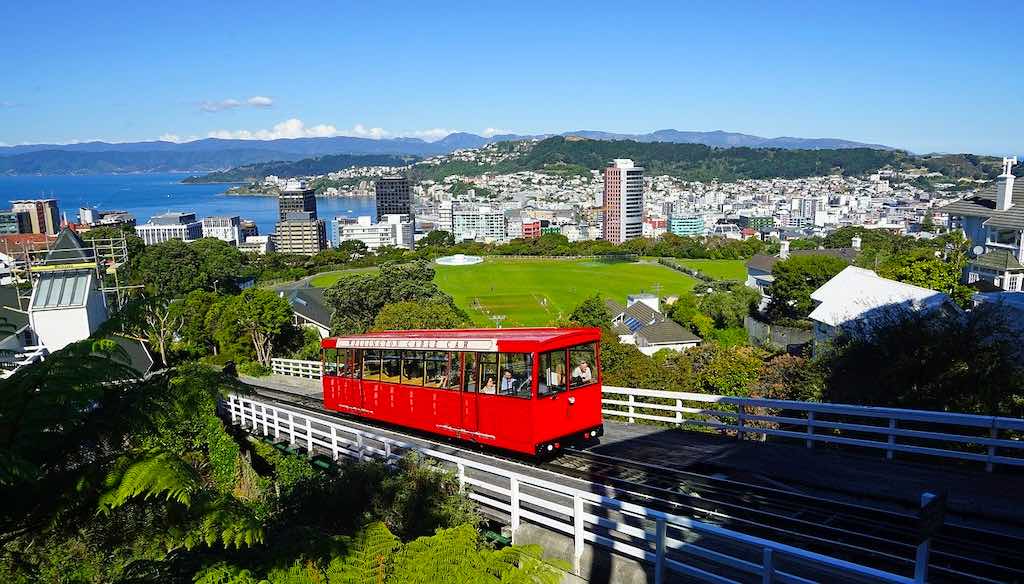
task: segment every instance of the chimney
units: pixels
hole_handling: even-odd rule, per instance
[[[789,258],[789,254],[790,242],[788,241],[780,241],[780,245],[779,258],[781,259],[785,259]]]
[[[1003,173],[996,178],[996,210],[1003,211],[1007,210],[1013,206],[1012,196],[1015,176],[1012,173],[1012,166],[1017,163],[1017,157],[1007,158],[1003,157]]]
[[[851,246],[853,249],[860,250],[861,248],[862,240],[859,235],[854,235],[851,240]]]

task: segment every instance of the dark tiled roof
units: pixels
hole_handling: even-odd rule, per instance
[[[658,312],[642,302],[635,302],[627,307],[626,306],[624,313],[627,317],[631,317],[636,319],[643,324],[647,324],[653,321],[663,318]]]
[[[794,250],[790,252],[790,257],[801,256],[827,256],[836,257],[842,259],[848,263],[853,263],[860,253],[860,250],[850,247],[846,248],[828,248],[808,250]],[[746,263],[747,269],[752,268],[766,272],[771,273],[775,264],[782,260],[779,257],[762,254],[756,254]]]
[[[670,320],[663,320],[646,326],[642,328],[636,333],[638,337],[642,337],[650,344],[669,344],[689,342],[697,342],[701,341],[700,337],[696,336],[689,330]]]
[[[625,309],[623,305],[613,300],[609,299],[605,299],[604,302],[605,306],[611,314],[613,319],[622,314]]]
[[[16,309],[21,310],[21,306],[19,303],[17,289],[13,286],[0,286],[0,306],[13,308]],[[26,300],[25,307],[27,308],[28,303]]]
[[[746,265],[747,269],[752,268],[770,273],[774,266],[774,264],[781,259],[776,256],[771,256],[764,254],[756,254],[747,261]]]
[[[985,269],[1002,271],[1013,270],[1022,270],[1024,268],[1014,255],[1007,250],[992,250],[973,259],[970,263],[974,266]]]
[[[0,307],[0,340],[5,339],[26,327],[29,323],[29,317],[27,313],[7,307]]]
[[[140,340],[120,335],[112,335],[108,338],[118,344],[123,351],[123,355],[115,354],[114,358],[120,361],[124,362],[124,357],[128,358],[127,364],[134,369],[141,375],[147,374],[153,367],[154,361],[144,342]]]
[[[284,297],[290,304],[295,313],[326,328],[330,328],[332,312],[327,306],[324,298],[322,289],[309,287],[283,290]]]
[[[46,264],[54,264],[77,263],[92,261],[94,258],[93,250],[87,246],[79,236],[72,230],[64,227],[60,232],[46,257]]]
[[[622,322],[620,321],[612,325],[612,330],[615,334],[620,335],[630,335],[634,333]]]
[[[976,194],[943,206],[939,210],[953,215],[989,218],[985,223],[987,226],[1020,229],[1024,229],[1024,179],[1017,179],[1014,183],[1011,199],[1012,205],[1009,210],[1001,211],[996,210],[996,185],[992,184]]]

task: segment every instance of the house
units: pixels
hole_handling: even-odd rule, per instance
[[[972,244],[972,256],[965,269],[964,277],[967,284],[986,283],[1004,291],[1019,292],[1024,288],[1024,197],[1024,180],[1017,184],[1011,168],[1018,161],[1014,158],[1003,158],[1004,171],[992,185],[976,194],[942,207],[941,211],[949,215],[951,228],[960,228]]]
[[[922,311],[940,310],[952,316],[963,313],[947,294],[881,277],[871,270],[848,266],[812,293],[811,298],[817,305],[808,317],[813,322],[815,348],[832,340],[840,334],[859,335],[870,334],[871,329],[889,323],[895,318]]]
[[[605,299],[605,304],[612,316],[612,329],[622,343],[636,345],[639,350],[649,356],[663,349],[681,352],[701,344],[702,339],[689,330],[664,316],[660,311],[660,298],[652,294],[629,295],[625,306],[609,299]]]
[[[297,326],[311,328],[317,331],[321,338],[327,338],[330,334],[332,311],[327,305],[323,295],[323,289],[311,287],[303,287],[299,288],[288,288],[279,290],[279,295],[290,303],[295,317],[293,323]]]
[[[761,308],[767,305],[770,300],[770,287],[774,280],[772,273],[776,263],[795,256],[813,256],[826,255],[839,258],[851,264],[855,261],[861,251],[861,237],[853,236],[850,248],[823,248],[811,250],[789,250],[790,241],[780,241],[780,251],[778,256],[771,256],[764,254],[754,254],[746,264],[747,272],[746,285],[759,291],[762,296]]]

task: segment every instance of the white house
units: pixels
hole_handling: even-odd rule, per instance
[[[605,304],[612,315],[613,332],[617,334],[622,343],[636,345],[641,352],[649,356],[663,349],[681,352],[701,344],[702,339],[680,325],[664,316],[660,311],[660,298],[652,294],[636,294],[627,297],[627,305],[623,306],[611,300],[606,300]]]
[[[814,338],[816,349],[820,344],[829,342],[841,333],[856,335],[867,334],[874,327],[886,324],[895,318],[922,311],[941,310],[951,315],[958,315],[962,312],[947,294],[881,277],[871,270],[848,266],[811,294],[811,298],[817,305],[808,318],[814,322]]]

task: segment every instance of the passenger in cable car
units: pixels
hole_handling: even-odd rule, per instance
[[[511,370],[505,368],[503,375],[500,388],[502,394],[512,394],[516,388],[516,381]]]
[[[572,379],[578,383],[587,383],[592,381],[592,372],[587,362],[585,361],[580,361],[572,372]]]
[[[486,394],[496,394],[496,386],[494,377],[488,376],[486,382],[481,389],[479,393]]]

